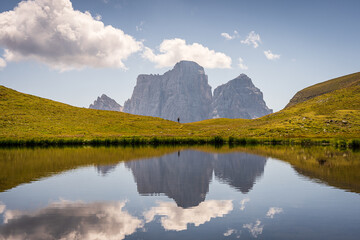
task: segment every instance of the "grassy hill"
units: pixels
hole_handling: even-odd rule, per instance
[[[153,137],[206,138],[217,136],[227,137],[280,138],[359,138],[360,128],[360,73],[357,73],[328,81],[302,90],[304,96],[313,96],[308,100],[298,102],[276,113],[252,120],[240,119],[212,119],[194,123],[182,124],[158,118],[133,115],[119,112],[105,111],[73,107],[65,104],[18,92],[0,85],[0,140],[22,139],[26,140],[33,139],[103,139],[107,138],[111,139],[136,136],[149,138]]]
[[[359,85],[360,81],[360,72],[356,73],[329,80],[306,88],[296,93],[292,99],[290,101],[286,107],[290,107],[302,102],[306,101],[315,97],[341,89],[349,87],[353,85]]]

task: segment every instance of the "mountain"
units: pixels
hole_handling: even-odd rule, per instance
[[[355,85],[359,85],[360,81],[360,72],[352,74],[333,79],[313,85],[302,90],[296,93],[294,96],[286,106],[286,108],[293,106],[297,104],[311,99],[318,96],[335,91],[336,90],[347,88]]]
[[[101,97],[98,97],[97,100],[95,100],[93,104],[90,104],[89,108],[92,109],[102,110],[119,111],[123,111],[123,107],[119,104],[113,99],[104,94],[102,94]]]
[[[173,69],[162,75],[139,75],[131,99],[127,100],[124,105],[124,112],[134,114],[158,117],[174,121],[176,121],[179,117],[181,122],[193,122],[203,120],[209,118],[212,98],[211,88],[208,83],[208,79],[203,67],[194,62],[188,61],[181,61],[175,65]]]
[[[239,118],[252,119],[261,117],[268,114],[272,113],[272,110],[267,107],[265,102],[263,99],[263,94],[259,89],[255,87],[250,78],[243,73],[236,78],[218,87],[214,91],[212,106],[213,111],[212,114],[212,118]]]
[[[259,89],[255,87],[250,78],[243,74],[227,83],[216,88],[212,98],[211,88],[208,83],[203,67],[194,62],[188,61],[182,61],[176,64],[174,68],[163,75],[139,75],[131,99],[125,102],[124,108],[124,112],[141,115],[160,117],[174,121],[179,117],[181,122],[193,122],[213,118],[241,118],[250,119],[257,118],[272,113],[272,110],[267,107],[263,99],[263,94]]]

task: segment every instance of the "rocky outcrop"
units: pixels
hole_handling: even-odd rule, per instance
[[[170,120],[176,121],[179,117],[181,122],[191,122],[203,120],[209,118],[209,114],[211,110],[212,95],[211,88],[208,83],[208,79],[203,67],[194,62],[188,61],[181,61],[171,70],[162,75],[139,75],[131,99],[125,102],[124,107],[124,112],[141,115],[159,117]]]
[[[250,78],[243,73],[236,78],[216,88],[214,92],[211,117],[214,118],[239,118],[252,119],[256,118],[272,113],[272,110],[267,107],[265,102],[263,99],[263,94],[259,89],[255,87]]]
[[[101,97],[98,97],[97,100],[95,100],[93,104],[90,104],[89,108],[92,109],[104,110],[117,111],[123,111],[123,107],[119,104],[113,99],[104,94],[102,94]]]

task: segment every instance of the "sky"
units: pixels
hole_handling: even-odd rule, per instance
[[[212,90],[244,73],[250,77],[255,85],[262,91],[268,107],[278,111],[282,109],[296,92],[308,86],[333,78],[360,71],[360,1],[342,0],[306,1],[272,0],[181,0],[37,0],[22,1],[16,0],[1,0],[0,5],[0,84],[18,91],[81,107],[88,107],[100,94],[105,94],[114,99],[121,105],[131,97],[138,74],[162,74],[171,69],[179,60],[192,60],[204,67]]]

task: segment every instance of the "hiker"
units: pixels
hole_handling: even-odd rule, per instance
[[[180,118],[178,116],[177,120],[179,124],[180,122]]]

